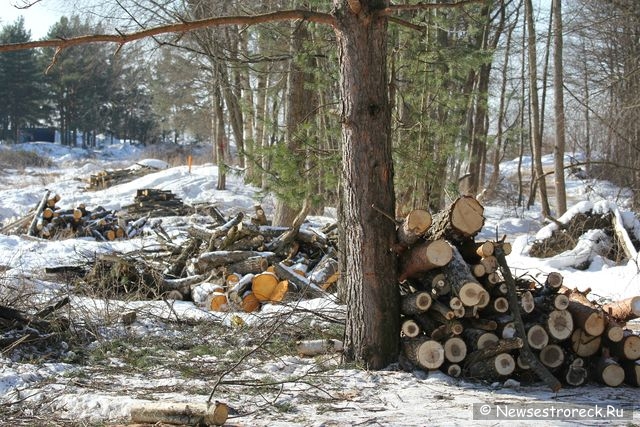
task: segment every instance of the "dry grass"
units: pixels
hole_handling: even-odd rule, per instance
[[[23,169],[29,167],[52,167],[54,164],[51,159],[42,156],[34,152],[18,149],[15,150],[11,149],[0,149],[0,168],[7,169]]]

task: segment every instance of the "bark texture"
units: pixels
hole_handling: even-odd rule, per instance
[[[396,262],[394,254],[389,250],[395,242],[396,225],[378,212],[394,212],[393,169],[391,152],[390,109],[388,98],[386,59],[387,18],[379,13],[389,5],[388,1],[362,1],[359,12],[355,13],[345,0],[334,0],[334,12],[340,67],[340,86],[342,101],[342,169],[340,223],[345,255],[342,259],[344,297],[349,308],[346,321],[345,358],[361,364],[370,369],[380,369],[397,360],[400,334],[399,295],[395,274]]]

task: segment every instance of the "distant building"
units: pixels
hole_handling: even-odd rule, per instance
[[[19,137],[21,143],[28,142],[55,142],[55,128],[51,127],[34,127],[30,128],[24,128],[20,130],[20,139]]]

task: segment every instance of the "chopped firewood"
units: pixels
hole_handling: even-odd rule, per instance
[[[546,323],[546,330],[553,339],[561,341],[569,338],[574,328],[573,319],[570,313],[566,310],[552,310],[548,315]]]
[[[401,325],[401,335],[410,338],[414,338],[421,334],[421,329],[417,322],[413,319],[405,319]]]
[[[454,363],[458,363],[463,361],[467,354],[467,346],[464,340],[459,337],[455,336],[449,338],[445,341],[443,346],[444,350],[444,355],[447,361]]]
[[[460,298],[465,306],[473,306],[477,304],[484,298],[489,298],[489,294],[473,275],[472,275],[468,266],[456,248],[452,247],[453,256],[450,262],[441,268],[445,275],[446,279],[451,285],[451,292]]]

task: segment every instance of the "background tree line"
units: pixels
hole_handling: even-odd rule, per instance
[[[638,6],[633,0],[598,2],[587,0],[565,0],[566,27],[557,27],[563,16],[554,8],[532,4],[530,0],[508,0],[449,9],[409,11],[398,16],[413,25],[391,24],[389,35],[389,93],[393,108],[393,133],[398,213],[415,206],[441,207],[449,197],[461,191],[492,196],[499,176],[500,160],[533,154],[531,182],[520,181],[512,203],[526,208],[535,202],[538,192],[546,193],[544,182],[550,174],[535,165],[542,155],[553,153],[560,139],[568,152],[581,151],[586,157],[585,170],[589,175],[606,170],[611,179],[640,193],[639,110],[636,99],[639,89]],[[147,143],[161,141],[210,141],[214,158],[225,171],[230,164],[247,170],[247,180],[279,194],[278,223],[289,223],[307,198],[312,209],[335,204],[339,159],[337,64],[334,35],[327,27],[303,22],[286,22],[245,28],[234,26],[202,30],[185,35],[162,38],[114,53],[111,46],[78,46],[55,55],[51,49],[0,53],[0,120],[3,140],[17,140],[20,127],[38,124],[55,125],[61,132],[63,145],[79,140],[91,147],[100,133]],[[194,0],[182,3],[168,2],[163,8],[147,0],[130,0],[101,8],[103,15],[137,17],[129,22],[133,29],[170,22],[177,16],[185,20],[209,16],[259,13],[277,8],[323,8],[322,1],[261,2],[255,9],[236,1],[213,2]],[[49,29],[48,38],[103,32],[104,26],[75,16],[65,17]],[[21,19],[1,27],[0,43],[26,42],[31,38]],[[553,79],[554,34],[561,32],[565,45],[559,64],[564,66],[560,83]],[[557,206],[548,207],[547,194],[539,194],[546,214],[560,215],[566,208],[560,197]],[[553,108],[554,95],[560,91],[567,101],[560,111]],[[564,115],[562,132],[556,133],[559,111]],[[565,158],[551,178],[561,177],[559,170],[567,166]],[[527,20],[535,21],[533,34],[527,27]],[[535,56],[528,55],[533,45],[538,51]],[[224,173],[218,185],[224,188]],[[562,181],[556,193],[562,194]]]

